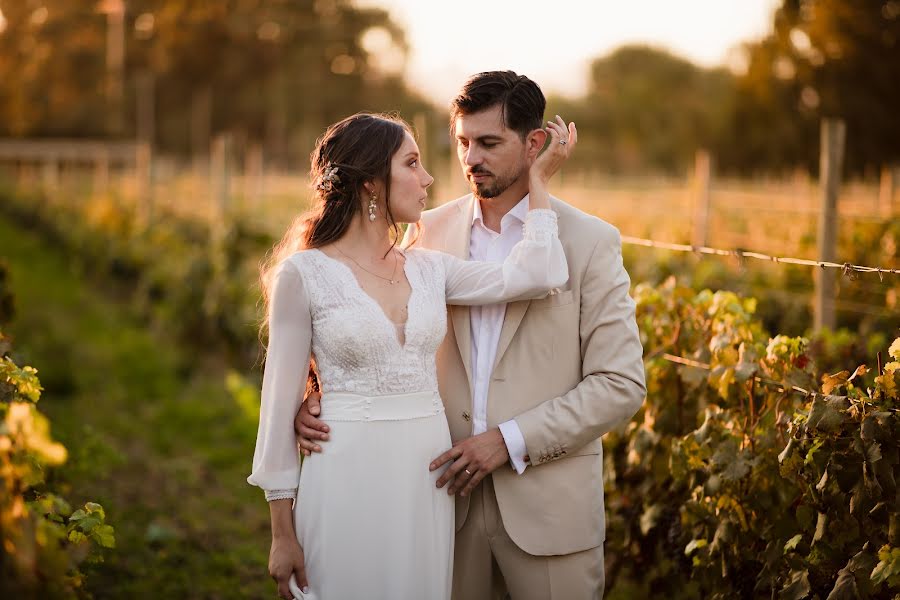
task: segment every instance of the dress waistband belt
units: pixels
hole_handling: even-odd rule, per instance
[[[365,421],[406,420],[427,417],[442,413],[444,409],[439,393],[434,391],[390,395],[368,396],[342,392],[326,392],[322,394],[320,419],[324,421]]]

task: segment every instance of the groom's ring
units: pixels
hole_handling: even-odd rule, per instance
[[[467,475],[471,477],[472,475],[472,474],[468,469],[464,469],[464,471]]]
[[[562,140],[559,140],[559,144],[561,145],[565,145],[569,142],[568,141],[564,139],[560,139]]]

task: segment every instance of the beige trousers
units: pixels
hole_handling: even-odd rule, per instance
[[[602,546],[567,555],[541,556],[530,555],[519,548],[508,535],[502,522],[494,490],[492,476],[487,476],[472,494],[466,522],[456,535],[452,598],[456,600],[501,600],[508,597],[514,600],[601,600],[604,588],[604,555]]]

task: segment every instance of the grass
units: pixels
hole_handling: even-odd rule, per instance
[[[274,586],[267,575],[268,509],[260,491],[246,484],[254,445],[256,424],[246,417],[225,389],[225,367],[217,358],[192,355],[159,333],[147,330],[127,305],[96,289],[73,268],[62,251],[49,247],[36,236],[0,220],[0,256],[9,264],[17,312],[10,327],[18,360],[37,367],[46,389],[39,406],[51,418],[53,436],[70,450],[69,461],[53,476],[52,485],[75,506],[87,500],[100,501],[116,531],[117,547],[106,553],[104,563],[87,568],[87,588],[97,599],[142,598],[191,599],[274,598]]]

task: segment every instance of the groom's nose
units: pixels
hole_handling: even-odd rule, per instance
[[[471,144],[465,151],[464,160],[464,164],[469,167],[474,166],[480,164],[483,160],[483,156],[481,152],[477,149],[475,144]]]

